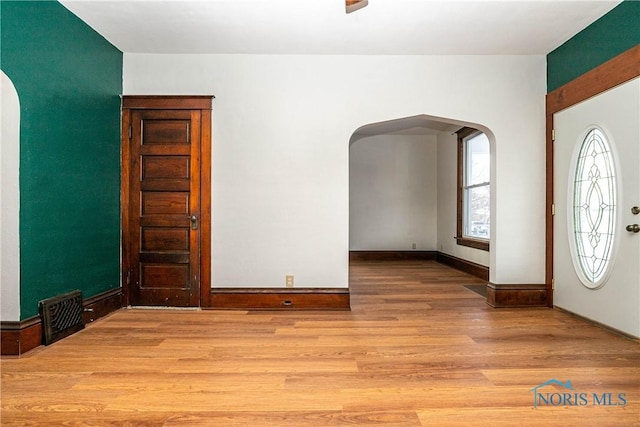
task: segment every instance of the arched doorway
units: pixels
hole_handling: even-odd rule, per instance
[[[362,256],[384,257],[384,253],[392,257],[423,257],[440,258],[488,281],[490,261],[490,245],[486,250],[460,245],[456,239],[458,210],[458,130],[472,127],[486,134],[490,146],[485,158],[490,167],[487,176],[495,176],[493,162],[495,138],[488,128],[477,124],[425,115],[419,115],[366,125],[357,129],[350,139],[349,180],[349,248],[352,260]],[[485,235],[490,242],[492,232]],[[491,178],[489,189],[494,186]]]
[[[0,310],[2,321],[20,321],[20,261],[19,238],[19,212],[20,208],[19,181],[20,146],[20,106],[17,92],[12,82],[4,72],[0,72],[1,79],[0,84],[1,113],[1,135],[2,143],[0,147],[0,195],[1,226],[0,231],[0,265],[1,299],[2,303]]]

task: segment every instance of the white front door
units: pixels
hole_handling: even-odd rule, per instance
[[[626,230],[627,226],[640,223],[640,214],[634,214],[631,209],[640,205],[640,77],[554,114],[555,135],[554,150],[554,277],[555,283],[554,302],[556,306],[629,334],[640,338],[640,233]],[[606,152],[608,144],[612,152]]]

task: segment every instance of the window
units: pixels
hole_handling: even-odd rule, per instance
[[[457,234],[456,238],[458,244],[484,250],[489,250],[490,225],[490,154],[489,141],[486,135],[476,129],[466,127],[457,132],[458,138],[458,191]]]
[[[606,282],[608,270],[612,256],[616,221],[616,200],[617,196],[616,177],[611,146],[604,132],[597,128],[591,128],[582,142],[578,156],[570,194],[572,209],[569,213],[569,227],[572,255],[574,266],[582,283],[589,288],[598,288]]]

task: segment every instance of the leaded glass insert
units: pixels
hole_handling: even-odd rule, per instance
[[[611,259],[616,221],[616,182],[614,165],[611,146],[603,132],[597,128],[591,128],[582,143],[578,156],[573,187],[573,231],[576,247],[576,255],[581,274],[581,280],[587,287],[594,288],[601,286]]]

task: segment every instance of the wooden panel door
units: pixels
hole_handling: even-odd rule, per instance
[[[123,176],[129,183],[126,191],[128,195],[127,212],[123,216],[123,222],[128,220],[128,227],[123,227],[127,234],[122,237],[126,248],[123,264],[127,264],[128,299],[130,305],[153,306],[196,307],[201,305],[202,211],[202,137],[209,135],[208,129],[202,129],[203,112],[198,109],[132,109],[123,111],[123,124],[128,121],[128,156],[129,168],[127,177]]]

